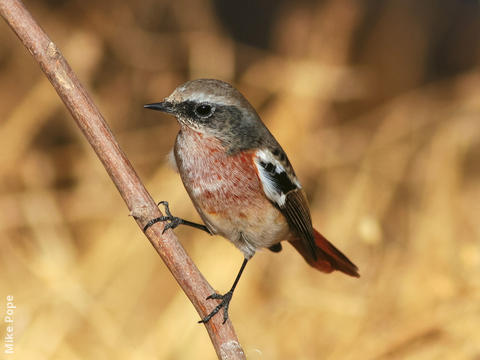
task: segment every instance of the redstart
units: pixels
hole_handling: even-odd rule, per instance
[[[162,102],[145,105],[146,108],[161,111],[176,116],[180,127],[173,150],[174,160],[186,190],[205,225],[195,223],[173,216],[170,212],[167,202],[163,202],[167,216],[150,220],[143,231],[157,222],[167,222],[164,231],[182,224],[199,228],[211,234],[221,235],[233,243],[244,254],[244,260],[231,288],[225,295],[213,294],[206,298],[222,300],[213,311],[199,322],[207,323],[223,307],[224,323],[228,317],[228,307],[236,286],[247,263],[259,248],[267,248],[274,252],[282,251],[281,241],[288,240],[312,267],[327,273],[338,270],[350,276],[359,277],[358,268],[340,251],[313,228],[308,203],[301,185],[283,149],[263,123],[255,110],[240,92],[226,82],[212,79],[198,79],[186,83],[176,88],[173,93]]]

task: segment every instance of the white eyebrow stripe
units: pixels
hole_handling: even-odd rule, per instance
[[[201,92],[196,92],[192,94],[185,100],[195,101],[193,102],[207,102],[216,104],[221,105],[232,105],[233,103],[232,101],[228,101],[224,96],[220,96],[212,94],[208,94]]]
[[[224,105],[228,106],[235,105],[239,105],[237,100],[233,99],[229,99],[229,98],[225,96],[202,92],[201,91],[197,91],[192,93],[187,96],[180,96],[175,92],[165,100],[176,102],[190,101],[198,103],[208,102],[217,105]]]

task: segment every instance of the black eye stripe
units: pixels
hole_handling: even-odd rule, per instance
[[[191,101],[185,101],[178,104],[176,108],[177,108],[177,113],[185,116],[191,119],[197,119],[197,121],[203,121],[203,120],[211,117],[216,110],[216,106],[214,104],[203,102],[205,103],[199,103]]]
[[[199,104],[195,109],[195,111],[198,115],[203,117],[208,116],[212,113],[212,106],[211,106],[207,104]]]
[[[207,118],[214,114],[215,108],[215,106],[211,104],[207,103],[201,103],[194,106],[194,113],[198,116],[202,118]]]

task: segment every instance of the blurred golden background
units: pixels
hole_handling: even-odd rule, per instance
[[[263,250],[250,262],[233,299],[230,314],[248,359],[480,359],[480,2],[472,0],[380,0],[224,1],[220,0],[70,1],[28,1],[29,10],[53,39],[91,93],[154,199],[169,201],[174,215],[199,221],[177,174],[167,166],[166,157],[178,129],[174,118],[142,109],[143,104],[163,99],[178,85],[193,78],[210,77],[230,81],[244,93],[286,150],[308,194],[315,226],[359,266],[362,278],[356,280],[337,273],[328,276],[312,270],[288,244],[279,255]],[[38,66],[2,20],[0,35],[0,302],[2,318],[7,294],[15,297],[15,354],[5,359],[211,359],[216,356],[198,316],[161,261],[132,220],[117,191]],[[241,263],[242,254],[221,237],[211,237],[193,229],[178,228],[177,235],[209,282],[220,292],[228,290]]]

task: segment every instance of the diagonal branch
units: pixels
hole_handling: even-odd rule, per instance
[[[98,109],[56,46],[35,21],[20,0],[0,0],[0,13],[35,59],[56,90],[101,161],[141,229],[151,219],[162,215],[122,151]],[[186,253],[171,230],[162,235],[163,226],[158,224],[148,229],[146,235],[202,318],[206,316],[216,305],[204,300],[214,291]],[[222,325],[222,318],[218,316],[213,318],[205,325],[219,359],[246,359],[230,321]]]

